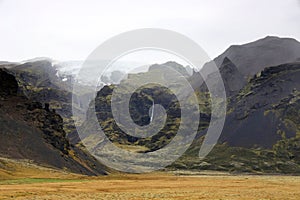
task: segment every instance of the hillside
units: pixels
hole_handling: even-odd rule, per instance
[[[256,75],[250,81],[239,93],[239,94],[232,98],[230,103],[226,121],[220,141],[225,141],[232,146],[238,146],[251,147],[255,146],[262,147],[272,147],[273,144],[282,137],[278,132],[284,132],[285,137],[289,138],[294,136],[299,131],[298,126],[300,121],[296,119],[292,120],[288,116],[284,116],[288,113],[292,114],[293,111],[288,111],[294,103],[296,107],[298,102],[296,99],[300,89],[300,63],[291,63],[267,68]],[[286,99],[295,99],[290,101]],[[279,104],[281,109],[279,112]],[[296,108],[295,111],[298,112]]]
[[[251,77],[257,73],[261,71],[266,67],[278,65],[297,61],[299,59],[300,51],[300,42],[294,39],[290,38],[283,38],[272,36],[267,36],[267,37],[260,39],[256,41],[245,44],[239,45],[232,45],[223,53],[214,59],[214,61],[219,68],[226,57],[230,59],[237,67],[240,72],[246,77]],[[204,70],[210,70],[204,66]]]
[[[106,174],[105,168],[96,161],[92,156],[75,146],[71,145],[69,141],[66,137],[66,133],[63,129],[63,120],[54,110],[50,109],[48,104],[44,104],[32,101],[22,94],[22,92],[15,77],[8,70],[0,69],[0,122],[0,133],[1,137],[0,144],[0,155],[3,157],[15,159],[28,159],[39,165],[66,170],[72,172],[90,175],[95,175]]]
[[[218,144],[204,162],[198,159],[198,152],[210,119],[210,99],[206,91],[200,90],[196,92],[201,110],[199,133],[195,141],[183,157],[170,166],[171,169],[188,169],[201,170],[206,169],[215,170],[258,173],[299,173],[300,169],[298,153],[300,145],[299,134],[299,119],[300,63],[291,63],[268,67],[256,74],[247,83],[235,66],[229,59],[225,58],[221,66],[220,71],[225,84],[225,89],[229,95],[226,121]],[[142,87],[133,94],[130,103],[132,119],[139,125],[147,125],[149,121],[149,110],[154,99],[165,107],[168,114],[166,126],[155,136],[143,139],[135,138],[124,133],[118,126],[112,116],[110,105],[111,94],[116,86],[106,86],[99,91],[95,102],[97,115],[100,124],[110,141],[123,148],[140,152],[154,151],[167,145],[173,138],[178,128],[180,117],[179,107],[173,94],[165,88],[151,85]],[[89,144],[98,145],[93,136],[88,134],[85,139]],[[93,123],[88,116],[83,128],[88,129]],[[91,108],[87,115],[89,115],[95,110]]]
[[[263,173],[289,173],[296,174],[300,173],[300,125],[299,113],[300,103],[300,63],[291,63],[277,66],[269,67],[254,76],[240,92],[230,98],[228,108],[225,125],[218,143],[210,154],[203,160],[198,159],[198,153],[206,131],[201,131],[189,150],[169,168],[173,169],[176,168],[199,170],[216,170],[236,172]]]
[[[50,59],[42,58],[40,59],[33,59],[21,64],[15,63],[14,65],[6,63],[3,63],[2,68],[9,68],[10,72],[15,76],[18,83],[20,92],[33,101],[41,102],[42,104],[49,103],[49,107],[56,110],[56,111],[63,119],[64,130],[69,138],[71,143],[75,145],[79,142],[79,138],[77,134],[73,119],[72,118],[72,86],[71,82],[63,81],[58,75],[57,67],[52,63]],[[77,95],[84,95],[89,92],[83,85],[82,93]],[[76,108],[81,112],[82,108],[81,109],[79,104]]]

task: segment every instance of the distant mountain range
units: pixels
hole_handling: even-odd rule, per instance
[[[228,107],[225,125],[218,144],[205,160],[199,160],[198,153],[211,117],[210,96],[203,80],[215,82],[215,74],[210,73],[209,63],[204,66],[202,70],[207,73],[208,77],[201,77],[199,73],[174,62],[165,63],[186,77],[196,92],[201,110],[199,130],[196,139],[189,149],[182,157],[169,167],[169,169],[216,170],[235,172],[264,173],[300,173],[300,112],[300,43],[294,39],[274,37],[269,36],[251,43],[232,46],[214,60],[220,70],[228,99]],[[90,154],[86,152],[77,134],[72,116],[72,82],[62,81],[63,77],[57,76],[58,67],[48,60],[35,60],[30,62],[20,63],[1,62],[0,76],[0,108],[1,132],[0,156],[16,159],[24,158],[33,160],[38,164],[90,175],[104,174],[110,171],[94,159]],[[138,125],[146,125],[150,123],[149,109],[153,104],[153,99],[165,107],[168,115],[167,124],[158,134],[152,137],[141,139],[130,136],[123,132],[117,125],[111,113],[110,100],[114,88],[118,86],[118,80],[111,85],[106,85],[97,94],[95,107],[84,108],[79,102],[76,108],[86,116],[86,120],[81,122],[81,129],[89,128],[92,123],[99,123],[109,139],[118,146],[134,151],[143,152],[155,151],[169,143],[174,137],[178,128],[180,117],[180,108],[175,96],[166,88],[155,86],[146,86],[135,92],[130,102],[131,117]],[[82,85],[82,92],[73,95],[79,97],[89,98],[91,92],[88,87]],[[154,73],[156,69],[162,69],[164,65],[155,64],[150,66],[148,71],[143,73]],[[99,122],[89,122],[91,113],[95,111]],[[92,135],[87,135],[83,140],[97,144]],[[119,80],[123,72],[116,72],[110,79]],[[133,78],[139,74],[131,74],[128,79]]]

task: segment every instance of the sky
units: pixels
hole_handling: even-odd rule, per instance
[[[233,44],[241,44],[253,41],[268,35],[273,35],[283,37],[291,37],[300,41],[300,0],[193,0],[101,0],[97,1],[87,0],[26,0],[0,0],[0,61],[20,61],[37,57],[49,57],[53,59],[62,61],[73,60],[84,60],[95,48],[108,39],[123,32],[141,28],[160,28],[172,30],[185,35],[199,44],[211,58],[216,57]]]

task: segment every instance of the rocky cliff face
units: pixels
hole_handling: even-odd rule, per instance
[[[38,164],[78,173],[90,175],[105,174],[105,168],[100,164],[90,155],[77,147],[70,144],[63,129],[63,120],[54,110],[50,110],[48,104],[44,104],[32,101],[22,94],[18,93],[19,89],[18,83],[15,77],[8,70],[0,69],[0,133],[1,137],[0,144],[0,153],[2,157],[6,157],[18,159],[27,159],[32,160]]]
[[[76,131],[76,128],[72,119],[72,85],[68,82],[63,82],[57,75],[57,70],[50,61],[45,59],[43,60],[33,61],[27,62],[23,64],[15,64],[9,67],[10,72],[15,76],[19,85],[19,91],[23,94],[28,98],[34,101],[41,102],[42,104],[49,103],[50,109],[55,109],[58,114],[63,117],[64,123],[64,130],[71,141],[72,144],[76,144],[80,141]],[[8,67],[5,63],[0,66],[4,67]],[[80,106],[78,106],[78,110],[81,110]],[[78,95],[84,95],[83,93]]]
[[[111,102],[110,100],[115,86],[104,86],[97,94],[95,101],[95,108],[90,107],[87,115],[87,119],[82,126],[83,129],[88,129],[92,127],[94,123],[99,123],[106,135],[113,143],[123,145],[130,145],[138,147],[144,147],[144,151],[153,151],[160,148],[169,143],[172,138],[174,137],[179,126],[178,121],[180,118],[180,110],[178,106],[178,102],[176,96],[173,94],[166,88],[155,86],[146,86],[134,92],[130,101],[130,112],[131,116],[120,116],[118,117],[126,118],[131,117],[134,122],[140,126],[144,126],[150,123],[150,117],[149,111],[154,102],[163,106],[167,111],[167,119],[166,124],[162,130],[153,137],[145,138],[139,138],[128,135],[119,128],[112,114],[111,107]],[[97,122],[93,121],[90,117],[96,110]],[[87,135],[83,140],[88,141],[94,139],[93,135]],[[125,112],[120,111],[120,115]],[[97,134],[97,129],[93,131]]]
[[[231,96],[229,100],[228,108],[225,125],[218,143],[210,154],[203,160],[199,160],[198,155],[205,131],[200,132],[197,138],[184,156],[173,164],[170,168],[199,169],[205,169],[238,172],[263,173],[300,173],[300,160],[298,155],[300,147],[300,118],[299,120],[300,96],[300,63],[296,62],[277,66],[269,67],[258,73],[235,95]]]
[[[257,146],[264,147],[271,147],[283,137],[277,131],[284,131],[286,137],[295,137],[296,131],[293,127],[285,122],[286,118],[275,111],[276,105],[291,95],[296,91],[300,91],[300,63],[291,63],[267,68],[256,75],[250,81],[236,96],[232,98],[229,107],[229,112],[227,116],[227,120],[222,135],[221,141],[226,141],[229,145],[249,147]],[[288,102],[286,102],[286,107],[290,106]]]
[[[217,79],[218,76],[217,76],[216,72],[209,74],[206,80],[206,82],[201,85],[199,83],[199,78],[201,82],[203,79],[198,75],[194,74],[190,81],[192,82],[192,83],[197,81],[199,85],[194,89],[199,90],[200,87],[200,91],[205,92],[209,92],[206,86],[206,83],[209,83],[212,87],[215,90],[216,94],[220,94],[222,91],[216,86],[220,85],[220,81],[223,81],[224,86],[227,98],[228,97],[230,97],[238,93],[244,86],[247,82],[247,80],[245,76],[243,76],[236,66],[229,58],[225,57],[219,69],[220,77],[221,75],[222,80]]]
[[[6,97],[10,95],[17,95],[18,89],[18,85],[16,81],[14,76],[8,73],[9,72],[5,69],[0,69],[0,79],[1,83],[0,94],[1,96]]]

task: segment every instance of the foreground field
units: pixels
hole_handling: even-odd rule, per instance
[[[222,175],[214,176],[178,176],[163,174],[147,174],[145,175],[123,175],[103,177],[95,179],[63,180],[55,179],[44,179],[37,181],[37,179],[30,179],[15,181],[10,181],[0,182],[0,199],[24,199],[28,200],[33,199],[78,199],[82,200],[89,199],[145,199],[185,199],[189,200],[194,199],[276,199],[300,199],[300,177],[284,176],[226,176]]]

